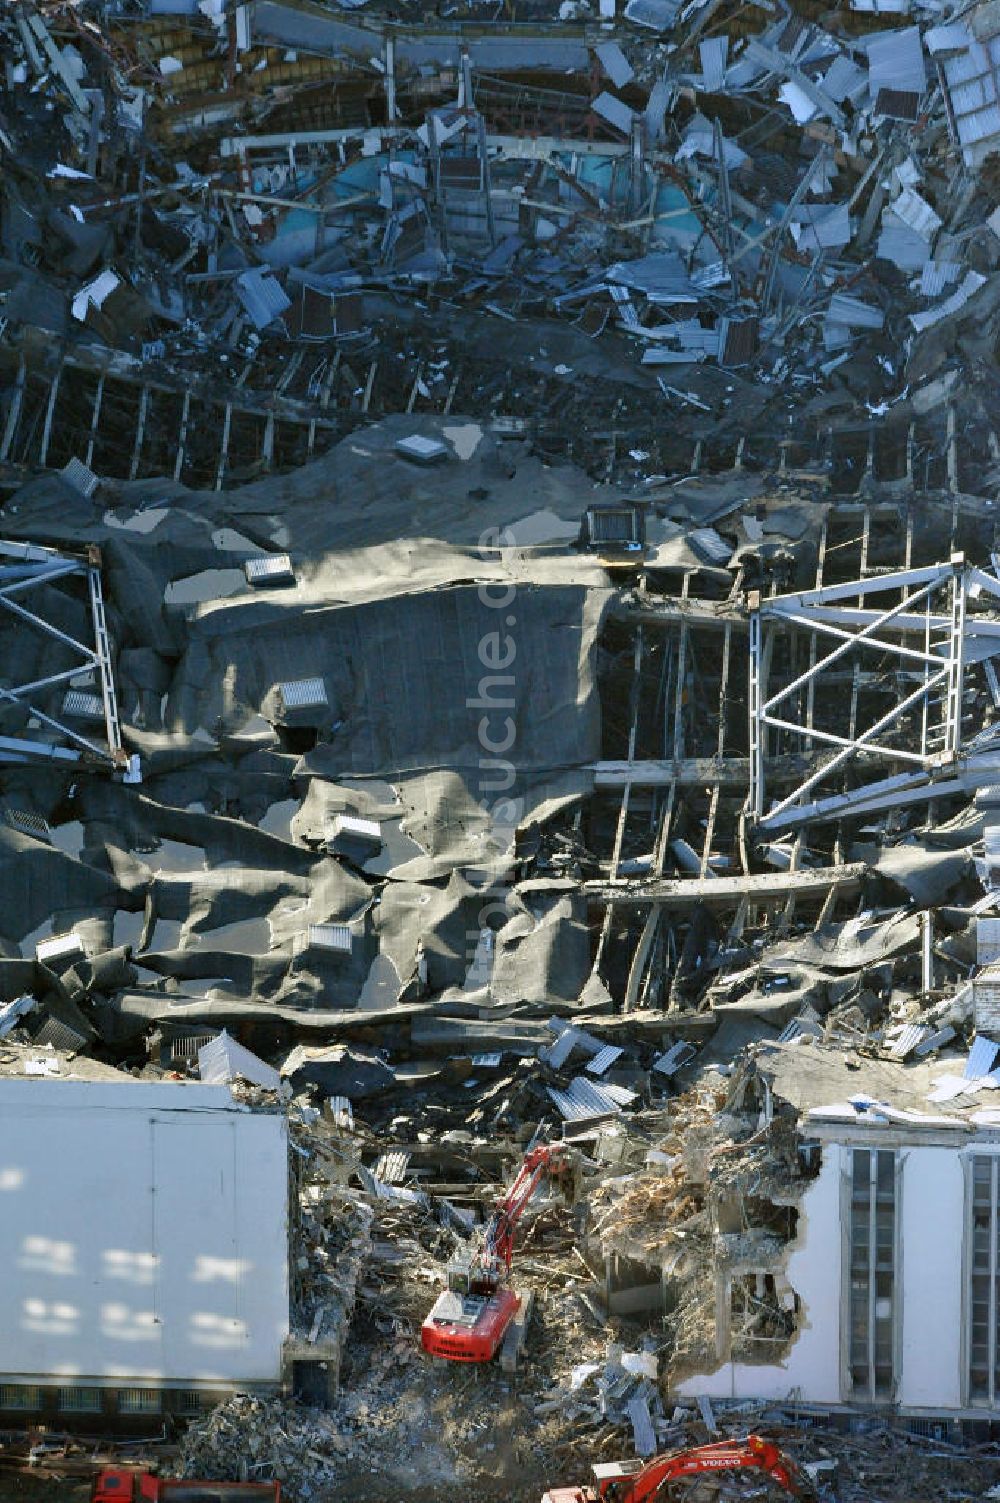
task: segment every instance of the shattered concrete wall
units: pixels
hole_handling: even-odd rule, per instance
[[[808,1403],[837,1405],[841,1402],[841,1256],[841,1166],[836,1153],[824,1156],[820,1172],[798,1203],[799,1218],[796,1240],[781,1259],[765,1265],[760,1271],[772,1274],[780,1270],[797,1297],[796,1332],[778,1363],[746,1365],[724,1359],[718,1367],[679,1379],[675,1390],[680,1397],[744,1398],[786,1400],[797,1397]],[[729,1273],[719,1268],[714,1274],[720,1300],[728,1303]]]

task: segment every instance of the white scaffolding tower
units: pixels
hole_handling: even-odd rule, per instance
[[[18,683],[15,671],[0,688],[0,705],[15,705],[42,729],[38,737],[0,735],[0,762],[27,763],[45,760],[69,764],[90,762],[135,781],[136,772],[122,743],[110,643],[107,631],[101,579],[100,553],[92,547],[84,559],[62,554],[53,549],[20,542],[0,541],[0,611],[18,619],[26,627],[62,644],[74,660],[66,667],[44,677]],[[51,691],[88,675],[99,692],[107,742],[90,737],[52,712]],[[55,624],[46,612],[46,593],[59,582],[78,577],[86,580],[94,645],[79,640]]]
[[[761,833],[773,834],[818,819],[863,814],[968,790],[1000,777],[1000,724],[963,728],[963,705],[984,686],[1000,710],[1000,684],[991,658],[1000,654],[1000,579],[969,565],[959,552],[946,563],[888,573],[811,590],[765,597],[756,591],[748,597],[750,637],[749,685],[750,785],[748,807],[751,824]],[[776,635],[801,633],[838,643],[823,657],[810,653],[810,666],[772,693],[767,679]],[[799,785],[768,808],[765,773],[773,733],[779,732],[814,763]],[[861,661],[869,654],[878,654],[877,672],[899,697],[863,729],[855,721]],[[815,708],[843,701],[829,696],[832,667],[853,669],[854,680],[851,724],[846,733],[817,726]],[[873,778],[849,789],[820,794],[843,769],[861,759],[870,764],[904,764],[904,771]],[[913,736],[913,719],[919,715],[919,735]]]

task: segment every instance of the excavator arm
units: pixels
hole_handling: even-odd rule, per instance
[[[518,1223],[526,1207],[543,1179],[567,1171],[571,1162],[566,1144],[540,1144],[527,1152],[516,1178],[495,1210],[485,1231],[484,1242],[485,1261],[503,1266],[508,1274],[511,1270],[514,1240]]]
[[[654,1498],[661,1488],[670,1482],[694,1476],[750,1469],[766,1474],[791,1497],[815,1503],[817,1494],[811,1479],[775,1444],[754,1434],[743,1440],[727,1440],[665,1454],[642,1466],[628,1465],[595,1467],[598,1484],[597,1490],[577,1488],[554,1489],[544,1495],[542,1503],[643,1503]]]
[[[622,1492],[614,1488],[614,1478],[603,1479],[599,1496],[611,1503],[640,1503],[653,1497],[665,1483],[682,1478],[714,1472],[752,1469],[766,1474],[793,1498],[813,1500],[816,1495],[811,1482],[778,1446],[756,1435],[751,1435],[741,1441],[722,1441],[656,1458],[630,1479]]]

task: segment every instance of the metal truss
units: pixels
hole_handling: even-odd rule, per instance
[[[1000,682],[991,659],[1000,654],[1000,579],[967,564],[964,555],[956,552],[947,563],[884,574],[803,592],[765,597],[756,592],[748,598],[750,637],[749,678],[750,781],[748,808],[751,823],[760,833],[775,833],[816,819],[861,814],[959,792],[989,777],[1000,779],[1000,722],[978,730],[963,726],[963,706],[988,688],[995,708],[1000,708]],[[811,753],[827,746],[831,750],[781,801],[767,807],[766,766],[776,732],[785,739],[787,749]],[[805,632],[811,644],[809,667],[769,693],[769,669],[778,632],[788,639]],[[819,788],[859,759],[904,765],[904,770],[820,797]],[[859,684],[875,681],[878,695],[893,702],[862,728],[858,724]],[[838,643],[824,656],[818,656],[817,643],[822,636]],[[834,706],[847,727],[829,728]],[[845,669],[852,683],[849,697],[844,694]]]
[[[0,762],[26,763],[44,760],[67,764],[95,764],[130,781],[137,780],[138,768],[123,748],[102,590],[100,552],[91,547],[84,558],[65,555],[46,547],[0,540],[0,610],[17,619],[28,630],[36,631],[61,644],[75,659],[70,666],[41,678],[17,683],[15,674],[0,690],[0,704],[16,705],[58,739],[0,736]],[[53,712],[52,691],[85,675],[92,675],[103,713],[106,742],[93,739]],[[86,580],[94,645],[80,641],[55,624],[45,613],[46,595],[54,584],[79,577]]]

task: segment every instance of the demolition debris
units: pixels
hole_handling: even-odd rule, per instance
[[[448,0],[13,0],[0,15],[0,846],[6,898],[0,929],[1,1463],[74,1476],[123,1457],[186,1479],[280,1480],[292,1503],[352,1495],[537,1499],[612,1463],[720,1443],[727,1458],[785,1454],[802,1486],[842,1500],[987,1498],[1000,1486],[993,1415],[1000,1396],[1000,1103],[1000,436],[1000,17],[991,1],[857,0],[828,12],[800,0]],[[712,1496],[746,1496],[720,1474]]]

